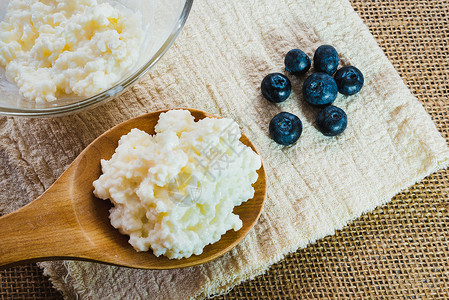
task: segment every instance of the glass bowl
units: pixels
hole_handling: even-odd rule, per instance
[[[51,102],[39,103],[25,99],[19,94],[16,86],[5,79],[4,69],[0,67],[0,114],[14,116],[18,116],[39,117],[63,115],[78,112],[87,108],[91,108],[114,98],[144,75],[162,56],[173,43],[176,38],[183,27],[189,14],[193,1],[194,0],[116,0],[114,1],[106,1],[116,5],[119,4],[131,8],[132,10],[141,12],[143,26],[145,30],[145,35],[138,60],[117,83],[102,92],[90,97],[78,97],[74,96],[61,98]],[[5,0],[0,0],[0,21],[3,20],[9,1]]]

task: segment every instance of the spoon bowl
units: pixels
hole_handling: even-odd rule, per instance
[[[128,236],[123,235],[110,224],[109,217],[110,202],[96,198],[93,193],[93,183],[101,174],[100,159],[110,159],[114,152],[121,136],[126,134],[134,127],[154,135],[154,128],[158,121],[159,115],[168,110],[162,110],[137,117],[117,125],[104,133],[92,142],[73,162],[48,190],[31,203],[10,214],[0,217],[0,269],[27,262],[61,259],[69,259],[93,261],[135,268],[150,269],[168,269],[188,267],[204,263],[219,257],[229,251],[241,241],[255,224],[261,212],[266,195],[266,179],[263,165],[258,171],[258,180],[253,185],[255,193],[253,198],[234,208],[234,213],[238,214],[244,225],[239,231],[228,230],[217,243],[206,246],[202,254],[180,259],[169,259],[163,256],[157,257],[151,252],[137,252],[128,242]],[[200,110],[188,109],[196,120],[215,116]],[[243,133],[239,141],[257,151],[248,138]]]

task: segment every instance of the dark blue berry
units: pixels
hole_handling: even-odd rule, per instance
[[[362,87],[364,83],[364,77],[362,73],[358,68],[351,66],[345,66],[338,70],[335,75],[335,79],[339,92],[345,95],[353,95],[359,92]]]
[[[329,45],[323,45],[318,47],[315,53],[313,58],[314,66],[316,72],[324,72],[330,75],[334,74],[338,67],[339,61],[338,53],[334,47]]]
[[[269,126],[269,132],[272,139],[276,142],[283,145],[290,145],[296,142],[299,138],[302,132],[302,123],[299,118],[295,115],[287,112],[281,112],[271,119]]]
[[[277,103],[285,101],[289,96],[291,92],[291,83],[289,79],[284,75],[280,73],[271,73],[266,76],[263,80],[261,84],[261,90],[264,97],[269,101]]]
[[[302,51],[299,49],[291,49],[286,55],[284,60],[285,66],[286,71],[294,75],[300,75],[305,73],[309,70],[311,65],[311,61],[309,57]]]
[[[337,96],[338,92],[337,86],[334,78],[326,73],[319,72],[311,75],[304,81],[302,89],[304,100],[311,105],[315,106],[320,107],[331,104],[335,100]]]
[[[337,107],[330,105],[321,110],[318,114],[316,120],[316,125],[320,131],[326,136],[335,136],[340,134],[346,129],[347,125],[347,116],[345,112],[341,109]]]

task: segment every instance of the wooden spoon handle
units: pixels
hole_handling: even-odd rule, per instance
[[[87,241],[80,231],[78,223],[70,201],[64,200],[67,196],[58,191],[60,189],[56,188],[57,182],[41,196],[29,204],[14,212],[0,218],[0,268],[8,267],[19,263],[20,262],[42,260],[46,258],[65,257],[72,257],[78,249],[86,250],[85,246]]]

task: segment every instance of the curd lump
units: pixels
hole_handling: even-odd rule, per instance
[[[121,78],[125,71],[136,62],[143,36],[139,17],[130,10],[123,7],[114,7],[107,3],[95,0],[10,0],[4,20],[0,24],[0,64],[5,70],[5,74],[8,80],[16,83],[19,89],[19,93],[27,99],[39,102],[54,101],[59,95],[72,94],[80,96],[91,96],[110,87]]]
[[[258,178],[257,170],[261,167],[261,159],[254,151],[239,141],[241,135],[239,127],[232,119],[205,118],[196,122],[188,110],[172,110],[161,114],[153,136],[138,129],[132,129],[128,134],[121,137],[118,147],[110,160],[101,160],[103,174],[94,183],[94,194],[101,199],[110,199],[114,206],[110,211],[111,224],[122,233],[130,236],[129,243],[138,251],[148,251],[150,247],[156,256],[164,255],[170,258],[178,259],[201,254],[205,246],[218,241],[225,232],[230,229],[239,230],[243,225],[238,215],[233,214],[233,208],[253,197],[254,191],[252,185]]]

